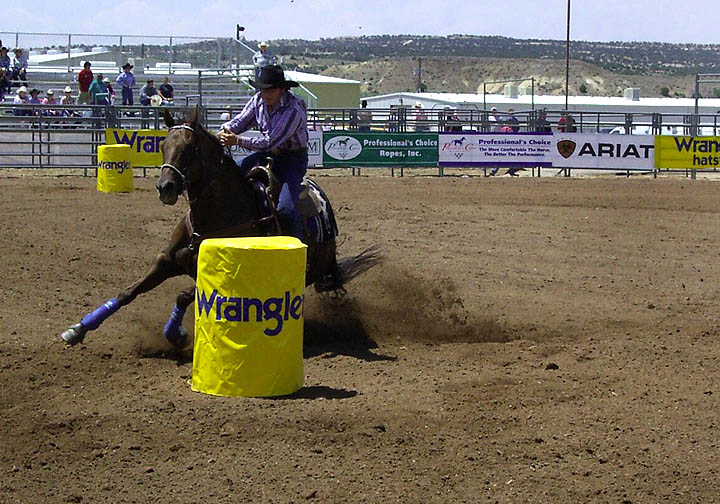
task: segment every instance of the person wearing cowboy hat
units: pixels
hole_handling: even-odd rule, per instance
[[[26,105],[29,103],[28,98],[28,89],[24,86],[20,86],[16,91],[16,95],[13,101],[14,105]],[[32,115],[32,111],[30,109],[22,108],[17,108],[12,110],[15,116],[25,116]]]
[[[267,157],[273,158],[273,173],[281,184],[281,188],[277,211],[285,234],[296,237],[304,241],[302,222],[296,208],[302,179],[306,172],[308,160],[307,151],[308,138],[306,105],[302,99],[289,92],[290,88],[300,86],[297,82],[286,80],[282,67],[276,65],[271,65],[263,67],[257,81],[250,80],[250,85],[259,90],[247,103],[241,112],[232,119],[222,125],[218,136],[223,147],[236,145],[255,152],[242,160],[240,167],[244,172],[257,165],[265,164]],[[238,135],[256,127],[260,130],[261,135],[252,137]]]
[[[110,79],[108,77],[104,77],[102,82],[105,84],[107,95],[108,93],[108,100],[110,105],[114,105],[114,101],[116,95],[113,88],[112,87]]]
[[[277,65],[277,57],[271,53],[268,49],[268,43],[264,41],[258,44],[258,51],[254,54],[253,59],[253,63],[256,72],[256,76],[260,77],[261,69],[264,67],[270,65]]]
[[[63,105],[75,105],[75,100],[72,95],[72,89],[70,86],[66,86],[63,91],[63,95],[60,100],[60,104]]]
[[[128,105],[132,106],[134,104],[132,88],[136,84],[135,77],[131,70],[134,67],[128,62],[122,66],[122,70],[116,79],[117,84],[121,86],[122,102],[122,106]]]

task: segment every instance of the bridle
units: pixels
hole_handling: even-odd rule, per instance
[[[179,176],[183,186],[183,193],[187,185],[186,182],[186,177],[184,173],[180,169],[173,165],[169,163],[163,163],[160,167],[161,170],[167,167],[172,171]],[[187,125],[177,125],[169,128],[168,132],[171,131],[181,129],[185,129],[190,131],[194,134],[196,133],[194,129]]]

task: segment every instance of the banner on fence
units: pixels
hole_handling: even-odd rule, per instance
[[[553,152],[553,137],[551,133],[504,133],[492,134],[464,132],[460,133],[444,133],[439,135],[439,152],[438,161],[440,166],[450,167],[473,166],[552,166]]]
[[[167,137],[167,130],[161,130],[147,129],[135,130],[107,128],[105,137],[107,145],[122,144],[130,145],[130,150],[131,162],[134,167],[141,166],[158,166],[162,165],[162,154],[160,148],[160,143]]]
[[[655,138],[655,167],[662,169],[712,169],[720,167],[720,137],[659,136]]]
[[[635,169],[653,170],[654,166],[655,150],[654,136],[645,135],[626,135],[563,133],[555,133],[553,137],[553,152],[552,163],[554,167],[630,170]]]
[[[132,130],[107,128],[106,133],[106,144],[128,144],[131,148],[131,161],[134,166],[161,166],[163,162],[159,144],[166,138],[167,131],[146,129],[140,130]],[[308,166],[317,166],[322,164],[322,131],[308,131]],[[234,161],[239,162],[253,152],[239,147],[232,147],[231,151]],[[253,137],[260,136],[260,132],[250,131],[241,135]]]
[[[365,133],[325,132],[323,136],[323,165],[327,167],[356,166],[436,166],[438,162],[438,133]]]

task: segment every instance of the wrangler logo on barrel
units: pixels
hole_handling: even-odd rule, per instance
[[[197,308],[199,317],[213,317],[215,321],[240,322],[246,323],[251,322],[275,322],[275,327],[265,327],[264,332],[267,336],[276,336],[282,331],[284,322],[290,319],[299,320],[303,315],[304,295],[299,295],[291,298],[290,291],[285,291],[283,297],[271,297],[265,300],[254,298],[221,295],[215,288],[208,297],[205,291],[196,291]]]
[[[100,161],[98,164],[98,169],[107,170],[117,170],[119,174],[123,174],[125,170],[129,169],[131,165],[129,161]]]

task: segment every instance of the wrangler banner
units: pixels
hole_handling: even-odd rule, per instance
[[[655,138],[655,167],[661,169],[713,169],[720,168],[720,137],[659,136]]]
[[[323,166],[328,167],[357,166],[438,166],[438,133],[432,133],[339,133],[325,132],[323,136]]]
[[[157,167],[161,166],[163,162],[160,147],[161,142],[167,137],[167,130],[142,129],[140,130],[132,130],[108,128],[106,131],[106,145],[123,144],[130,145],[130,161],[134,167],[142,166],[147,167]]]

